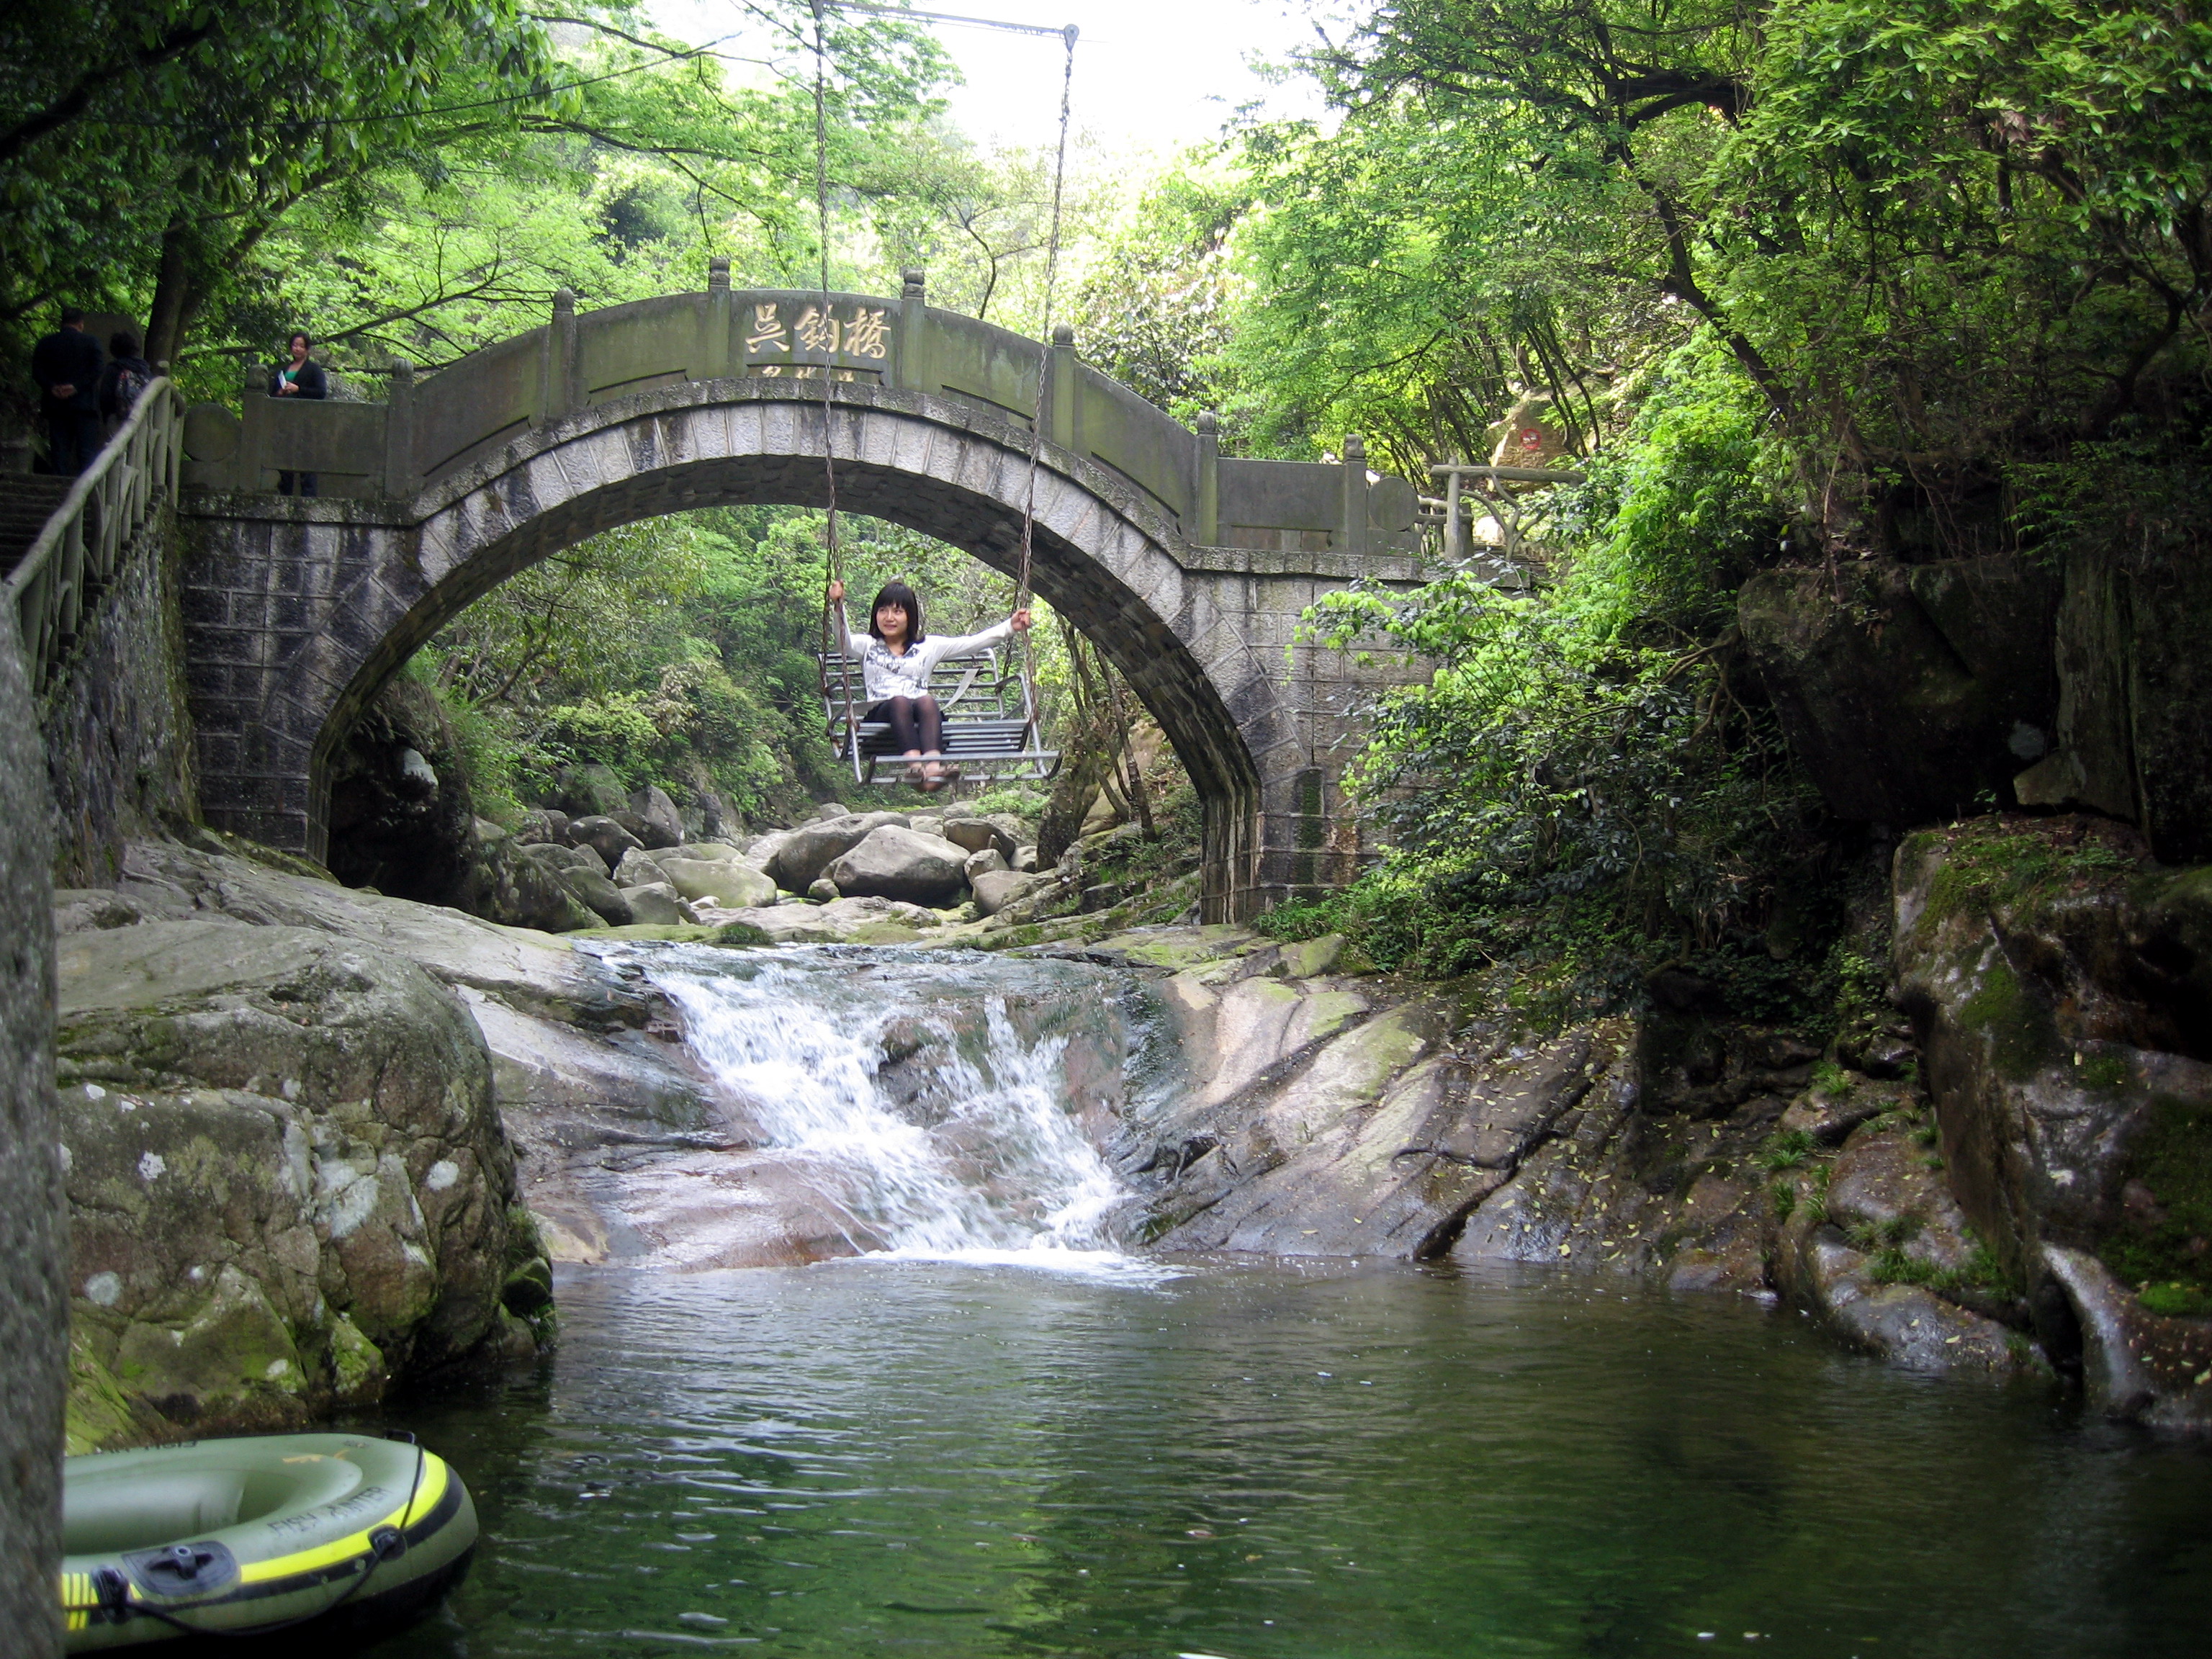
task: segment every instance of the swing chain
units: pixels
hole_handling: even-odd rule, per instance
[[[1037,486],[1049,371],[1053,366],[1054,308],[1062,230],[1065,172],[1072,103],[1072,84],[1079,31],[1071,24],[1062,32],[1065,51],[1053,194],[1042,307],[1043,354],[1040,359],[1033,412],[1015,603],[1016,611],[1026,608],[1030,597]],[[1023,630],[1023,678],[1027,723],[1024,742],[1034,750],[1042,746],[1035,679],[1033,629]]]
[[[857,783],[866,782],[852,686],[853,667],[849,654],[851,635],[843,597],[829,599],[829,589],[842,589],[842,563],[838,537],[837,483],[834,459],[833,383],[827,353],[822,368],[825,479],[828,507],[825,521],[825,560],[830,587],[825,588],[824,633],[836,632],[824,646],[833,648],[842,665],[840,678],[844,708],[846,750]],[[814,92],[819,283],[822,314],[829,315],[830,248],[827,169],[827,76],[825,0],[812,0],[816,70]]]

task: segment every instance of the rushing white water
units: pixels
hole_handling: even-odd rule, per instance
[[[672,950],[641,959],[653,981],[680,1010],[688,1045],[724,1087],[762,1144],[791,1155],[818,1191],[850,1219],[846,1236],[872,1253],[1085,1272],[1125,1271],[1136,1266],[1113,1248],[1109,1223],[1128,1194],[1078,1122],[1070,1074],[1071,1032],[1093,1051],[1079,1058],[1096,1074],[1097,1049],[1119,1048],[1110,987],[1095,969],[924,952],[801,946],[771,953]],[[1014,1018],[1017,998],[1030,1017]]]

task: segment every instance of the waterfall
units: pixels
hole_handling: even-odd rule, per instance
[[[743,953],[680,947],[634,957],[679,1012],[687,1044],[722,1087],[760,1145],[792,1155],[853,1221],[848,1236],[892,1255],[1098,1270],[1125,1261],[1113,1248],[1110,1220],[1129,1195],[1074,1116],[1071,1060],[1096,1084],[1102,1072],[1118,1087],[1125,1036],[1112,983],[1100,970],[1076,964],[903,950],[819,946]]]

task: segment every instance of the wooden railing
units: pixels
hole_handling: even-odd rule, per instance
[[[8,605],[18,621],[33,696],[42,695],[77,643],[85,617],[118,574],[122,559],[160,501],[174,499],[179,483],[185,405],[171,379],[155,378],[141,393],[128,419],[78,478],[4,584]]]

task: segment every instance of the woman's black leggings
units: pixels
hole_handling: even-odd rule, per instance
[[[933,696],[926,694],[918,698],[892,697],[870,707],[864,718],[888,721],[898,752],[942,750],[943,713]]]

